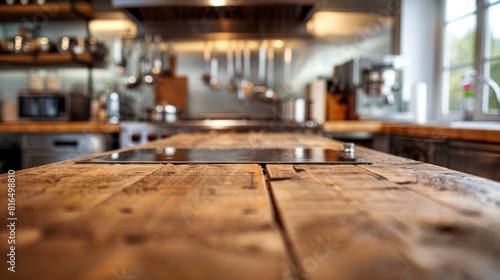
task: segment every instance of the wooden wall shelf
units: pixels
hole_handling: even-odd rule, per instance
[[[0,63],[5,64],[23,66],[49,66],[53,65],[62,66],[92,66],[94,62],[93,56],[89,53],[85,53],[77,55],[73,55],[72,53],[41,53],[36,55],[26,54],[0,54]]]
[[[90,3],[84,2],[70,2],[66,3],[46,3],[41,5],[37,4],[29,4],[25,5],[19,4],[8,5],[4,4],[0,5],[0,22],[17,21],[22,21],[23,18],[30,20],[37,16],[39,21],[41,16],[50,20],[55,19],[59,20],[90,19],[94,18],[94,10]]]

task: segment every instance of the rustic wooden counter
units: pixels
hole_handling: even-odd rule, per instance
[[[7,174],[0,175],[2,185],[0,219],[8,224],[8,218],[15,217],[15,273],[8,271],[9,263],[4,262],[11,248],[7,248],[7,237],[13,232],[6,226],[0,227],[2,264],[0,279],[93,279],[252,279],[496,279],[500,278],[500,184],[444,168],[405,159],[358,147],[357,155],[372,160],[374,165],[290,165],[224,164],[186,165],[158,164],[79,164],[69,161],[15,172],[15,214],[9,217],[7,211]],[[340,150],[341,143],[308,134],[184,134],[150,143],[141,147],[236,148],[329,147]]]
[[[0,122],[0,133],[116,133],[120,132],[120,124],[116,124],[97,122],[76,121],[60,122],[38,122],[20,121],[18,122]]]
[[[449,125],[441,124],[418,124],[375,121],[328,121],[323,126],[323,132],[328,133],[364,132],[371,133],[380,133],[397,134],[409,136],[425,137],[430,138],[443,140],[444,139],[450,139],[472,141],[476,141],[496,143],[500,143],[500,130],[496,129],[476,128],[468,128],[450,127]]]
[[[373,121],[329,121],[324,124],[322,128],[325,133],[387,133],[444,139],[451,139],[500,143],[500,130],[461,128],[454,128],[443,125],[435,125],[427,124],[423,125],[404,123]],[[96,122],[26,122],[0,122],[0,133],[80,133],[84,132],[93,133],[120,133],[120,124],[115,124]],[[177,126],[182,127],[182,123]],[[190,128],[190,125],[185,126]]]

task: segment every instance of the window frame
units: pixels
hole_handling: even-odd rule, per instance
[[[449,73],[454,70],[470,66],[477,71],[482,78],[486,72],[486,66],[493,61],[500,61],[500,56],[487,57],[486,53],[488,45],[486,46],[488,26],[486,14],[490,6],[500,5],[500,1],[492,1],[492,3],[488,0],[476,0],[476,10],[449,21],[446,20],[446,2],[454,0],[440,0],[441,17],[440,22],[441,22],[439,46],[440,53],[439,60],[439,80],[438,85],[440,94],[438,104],[439,104],[438,115],[440,119],[449,120],[461,119],[461,115],[460,111],[449,111],[449,104],[450,99],[449,90],[449,85],[445,86],[445,82],[449,82]],[[452,65],[446,65],[445,59],[448,55],[445,50],[450,47],[446,37],[448,24],[458,21],[471,15],[476,15],[476,38],[474,56],[474,60],[471,64],[467,63],[463,63]],[[483,85],[479,85],[479,92],[475,98],[476,102],[473,117],[474,120],[500,120],[500,112],[496,113],[494,112],[488,113],[482,112],[488,104],[484,102],[488,98],[488,94],[489,87]]]
[[[493,62],[500,61],[500,53],[491,57],[489,53],[490,49],[490,42],[488,34],[490,26],[487,26],[488,22],[487,21],[488,9],[495,6],[500,8],[500,0],[492,1],[488,4],[489,0],[485,0],[484,5],[484,11],[483,15],[484,17],[483,21],[484,27],[483,37],[481,49],[482,52],[481,57],[481,66],[482,74],[488,78],[490,77],[490,73],[489,65]],[[488,110],[488,105],[487,101],[489,97],[489,87],[485,87],[482,91],[481,103],[482,107],[480,109],[482,114]],[[494,114],[500,115],[500,108],[498,108],[498,111],[491,113],[485,115],[489,115]],[[500,83],[498,80],[497,83]]]

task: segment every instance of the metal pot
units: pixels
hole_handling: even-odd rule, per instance
[[[172,105],[168,104],[158,104],[153,107],[154,108],[149,109],[150,121],[155,122],[175,123],[179,120],[180,110],[176,107]]]
[[[289,97],[290,98],[283,99],[276,102],[278,114],[280,119],[285,122],[298,123],[304,123],[311,118],[309,118],[309,108],[307,100],[303,98]]]

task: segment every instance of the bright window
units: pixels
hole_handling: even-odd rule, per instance
[[[443,65],[443,103],[442,111],[444,115],[449,115],[450,113],[459,112],[461,108],[462,99],[461,80],[462,74],[466,71],[474,68],[476,48],[476,24],[477,20],[475,0],[463,0],[458,6],[455,0],[447,0],[445,7],[444,48]]]
[[[485,78],[498,82],[500,82],[500,2],[491,0],[489,1],[497,3],[486,7],[486,13],[485,52],[484,50],[485,56],[483,62],[483,69]],[[497,113],[499,109],[494,90],[490,87],[485,87],[483,94],[483,104],[482,109],[483,113]]]
[[[463,98],[462,85],[462,75],[469,70],[476,70],[479,83],[483,89],[483,93],[479,90],[475,94],[478,108],[475,113],[475,118],[479,115],[498,115],[499,111],[496,94],[492,86],[487,84],[500,83],[500,0],[444,0],[444,28],[442,66],[442,101],[441,111],[444,116],[455,116],[460,112]]]

